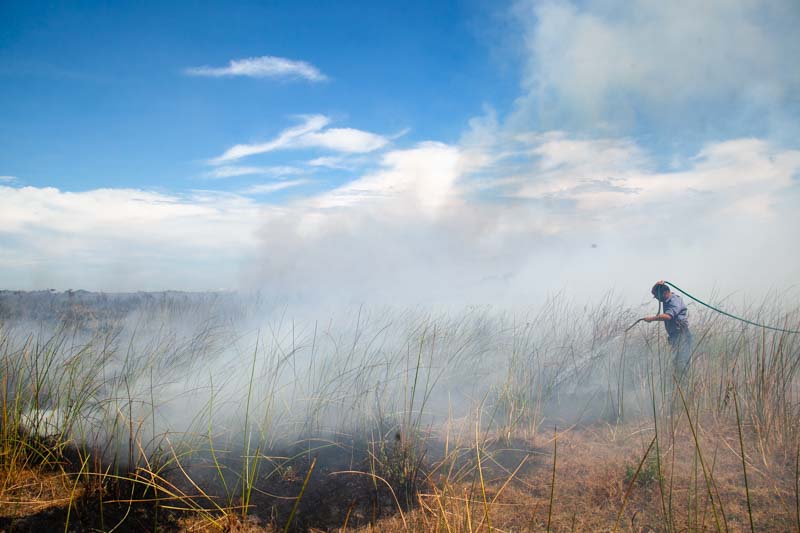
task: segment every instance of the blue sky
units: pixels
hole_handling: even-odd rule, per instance
[[[24,177],[26,183],[82,190],[108,185],[177,188],[199,187],[195,178],[205,170],[199,163],[238,142],[272,137],[293,123],[292,116],[320,112],[347,126],[389,135],[408,130],[404,143],[433,138],[449,142],[457,140],[471,115],[487,100],[506,107],[514,96],[518,76],[498,69],[474,28],[480,11],[465,4],[419,2],[393,6],[372,2],[319,5],[296,3],[117,3],[67,2],[54,5],[31,2],[3,3],[4,30],[0,40],[2,137],[0,143],[4,172]],[[203,65],[225,66],[231,60],[266,55],[308,61],[330,78],[322,84],[302,80],[237,78],[212,79],[185,75],[185,68]],[[286,164],[300,158],[297,153],[271,156],[270,163]]]
[[[663,276],[725,291],[743,287],[758,291],[794,285],[800,255],[785,243],[797,241],[800,162],[800,36],[800,7],[795,0],[756,2],[546,1],[503,2],[189,3],[5,2],[0,9],[0,276],[7,288],[85,288],[98,290],[263,288],[287,298],[392,301],[516,302],[566,287],[579,292],[602,278],[626,294]]]

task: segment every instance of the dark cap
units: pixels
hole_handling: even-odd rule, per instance
[[[652,287],[651,292],[652,295],[658,298],[664,293],[671,290],[669,286],[664,283],[657,283]]]

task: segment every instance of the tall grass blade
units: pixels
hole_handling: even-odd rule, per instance
[[[290,527],[298,507],[306,489],[309,482],[311,476],[316,464],[317,458],[315,457],[312,462],[306,475],[299,494],[296,499],[292,508],[291,512],[287,521],[284,528],[284,533],[288,533]]]

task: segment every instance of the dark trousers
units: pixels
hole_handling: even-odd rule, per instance
[[[668,341],[671,347],[675,372],[679,377],[683,377],[687,371],[691,363],[691,359],[693,340],[691,333],[687,330],[668,337]]]

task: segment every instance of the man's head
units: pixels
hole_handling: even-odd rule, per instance
[[[660,301],[665,301],[670,298],[671,294],[671,290],[669,286],[663,283],[656,283],[651,290],[653,297]]]

